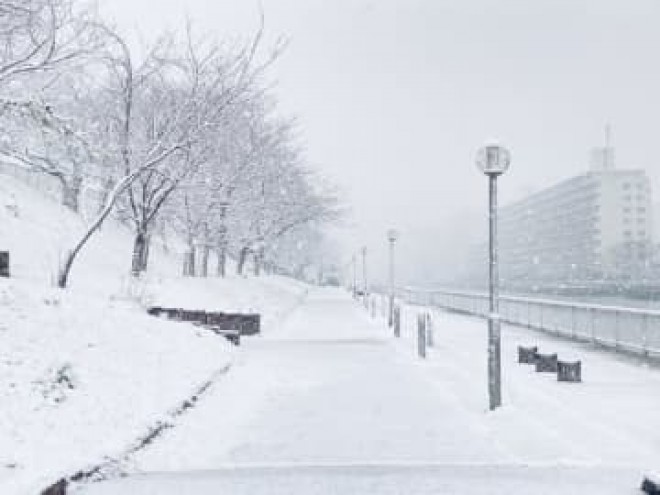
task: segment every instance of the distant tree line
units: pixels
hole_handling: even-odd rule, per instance
[[[185,276],[208,275],[211,253],[217,261],[217,275],[225,276],[228,256],[236,259],[239,273],[251,262],[256,273],[279,260],[291,260],[291,250],[304,245],[307,238],[316,238],[320,225],[339,216],[340,208],[335,192],[308,170],[294,120],[278,115],[276,96],[265,75],[285,46],[281,42],[263,54],[263,17],[260,29],[242,43],[199,36],[189,24],[178,33],[163,33],[155,42],[137,51],[117,29],[72,0],[0,0],[0,156],[55,178],[61,184],[62,204],[78,213],[84,184],[90,180],[102,185],[102,203],[83,236],[73,246],[59,268],[58,285],[65,288],[76,256],[112,213],[132,228],[134,240],[130,271],[136,277],[146,270],[153,236],[164,228],[173,229],[188,245],[182,269]]]

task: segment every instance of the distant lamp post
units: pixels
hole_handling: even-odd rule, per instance
[[[398,238],[398,232],[394,229],[389,229],[387,233],[387,238],[389,242],[389,299],[388,322],[389,327],[393,326],[394,307],[395,289],[395,273],[394,254],[395,244]]]
[[[488,327],[488,374],[489,408],[493,410],[501,406],[502,402],[501,389],[501,325],[499,311],[498,248],[497,233],[497,178],[508,170],[510,163],[510,154],[508,150],[497,144],[487,144],[478,151],[476,162],[477,166],[489,178],[489,304]]]
[[[357,298],[357,263],[356,256],[354,253],[352,256],[352,272],[353,276],[352,289],[353,298]]]
[[[363,293],[364,299],[366,302],[368,291],[367,268],[367,249],[365,245],[361,250],[362,257],[363,279]]]

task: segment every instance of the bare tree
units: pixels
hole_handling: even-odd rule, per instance
[[[90,27],[90,15],[86,12],[76,12],[72,0],[0,0],[0,86],[18,81],[22,76],[53,70],[64,64],[76,61],[88,53],[92,53],[99,47],[94,32]]]
[[[3,129],[3,135],[0,141],[0,154],[25,166],[31,170],[56,178],[61,188],[62,194],[61,198],[62,204],[75,212],[79,211],[81,194],[83,183],[92,177],[98,178],[104,171],[100,169],[106,150],[100,143],[104,142],[102,129],[98,124],[101,117],[98,112],[94,116],[95,107],[93,95],[85,95],[73,89],[75,84],[66,84],[68,91],[64,91],[59,85],[51,90],[57,96],[42,95],[49,100],[30,100],[26,101],[0,100],[0,119]]]
[[[219,130],[225,123],[226,116],[255,85],[264,69],[277,56],[278,50],[262,64],[256,64],[254,60],[262,36],[260,30],[251,42],[237,50],[224,47],[214,42],[202,43],[195,42],[189,27],[185,43],[179,49],[158,58],[163,64],[156,73],[155,84],[150,84],[147,91],[143,89],[140,96],[140,113],[132,118],[139,125],[146,144],[168,142],[186,143],[185,153],[170,157],[148,173],[142,175],[128,188],[125,209],[135,229],[135,241],[132,266],[132,274],[137,275],[146,269],[148,247],[152,227],[163,207],[180,186],[196,174],[205,163],[212,159]]]
[[[144,136],[134,136],[133,122],[136,104],[135,91],[147,84],[151,76],[157,73],[159,66],[157,54],[160,44],[155,47],[143,63],[136,70],[130,49],[122,37],[109,28],[97,23],[96,28],[102,31],[107,41],[107,46],[101,57],[108,79],[105,93],[97,95],[104,103],[103,108],[107,110],[109,121],[102,145],[110,151],[110,156],[106,158],[113,166],[106,171],[107,187],[104,204],[81,238],[68,253],[60,269],[58,284],[61,288],[66,287],[71,269],[77,256],[86,243],[100,227],[113,210],[119,199],[131,186],[135,180],[143,174],[151,172],[173,155],[185,153],[188,145],[187,140],[152,140],[145,143]],[[137,150],[134,141],[141,144]]]

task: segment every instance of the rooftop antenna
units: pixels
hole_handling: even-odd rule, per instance
[[[611,127],[609,123],[606,123],[605,128],[605,146],[606,148],[610,148],[611,140]]]
[[[604,128],[605,140],[604,146],[591,149],[590,168],[591,171],[598,171],[600,172],[614,170],[615,168],[615,154],[614,149],[612,146],[612,133],[610,124],[606,123]]]

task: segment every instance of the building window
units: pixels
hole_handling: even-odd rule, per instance
[[[623,185],[623,189],[625,190],[629,190],[631,186],[631,184],[629,183],[624,183]]]
[[[638,207],[637,210],[638,213],[646,213],[646,208],[644,207]]]
[[[631,212],[631,208],[630,207],[626,207],[623,209],[624,213],[629,213]]]
[[[625,197],[624,195],[624,200],[629,202],[630,201],[632,200],[632,196],[630,195],[626,195]]]

